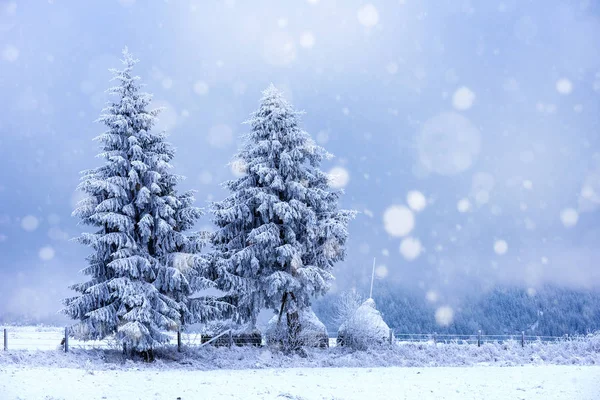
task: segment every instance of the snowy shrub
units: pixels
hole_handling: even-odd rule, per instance
[[[351,318],[359,307],[361,306],[365,299],[357,292],[354,290],[346,291],[341,293],[334,303],[333,316],[332,321],[338,326],[342,325]]]
[[[376,307],[374,300],[370,298],[365,301],[340,327],[338,331],[338,343],[342,346],[347,346],[356,349],[363,350],[378,345],[389,343],[390,328],[384,321]]]
[[[324,324],[320,321],[311,308],[304,308],[299,313],[299,317],[300,329],[297,340],[301,346],[314,347],[328,347],[329,343],[328,333]],[[268,345],[282,345],[289,339],[287,322],[283,317],[280,321],[279,315],[274,315],[269,322],[265,334]]]

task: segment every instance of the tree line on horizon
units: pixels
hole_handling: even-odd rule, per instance
[[[498,286],[488,291],[473,291],[463,294],[452,302],[454,313],[453,321],[446,326],[442,326],[435,320],[435,311],[440,303],[428,301],[424,291],[418,288],[398,285],[392,282],[378,282],[374,298],[384,319],[396,334],[444,334],[475,335],[480,329],[484,334],[499,335],[519,335],[524,331],[526,335],[537,336],[547,336],[582,335],[600,331],[600,291],[566,288],[550,285],[540,286],[534,293],[526,288],[515,286]],[[339,324],[335,317],[337,312],[335,305],[336,300],[341,295],[337,293],[329,293],[313,305],[314,311],[330,331],[336,331]],[[359,292],[368,293],[368,287],[361,287]]]

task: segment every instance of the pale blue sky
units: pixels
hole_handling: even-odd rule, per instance
[[[9,311],[34,315],[55,314],[70,282],[79,281],[87,249],[68,240],[82,230],[71,216],[79,171],[97,165],[95,136],[104,128],[95,122],[106,99],[110,67],[119,67],[120,50],[126,45],[141,60],[137,70],[159,106],[165,106],[160,125],[169,131],[177,149],[176,172],[188,177],[182,188],[198,189],[198,206],[225,195],[219,183],[234,176],[228,164],[247,126],[241,124],[257,106],[261,91],[272,81],[297,108],[304,110],[303,127],[322,145],[337,156],[323,167],[348,174],[342,206],[362,211],[350,228],[348,260],[338,266],[336,290],[344,290],[369,278],[372,259],[376,257],[380,278],[432,292],[448,303],[472,286],[486,288],[508,283],[534,288],[545,283],[591,288],[599,286],[600,116],[600,6],[594,1],[373,0],[219,1],[12,1],[0,0],[0,233],[0,316]],[[427,202],[422,211],[407,213],[407,194],[418,190]],[[417,209],[424,203],[417,193],[411,203]],[[211,225],[207,216],[198,227]]]

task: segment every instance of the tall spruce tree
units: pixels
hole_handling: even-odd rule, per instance
[[[201,210],[193,206],[194,197],[192,192],[178,193],[175,186],[183,178],[170,172],[175,149],[165,140],[167,134],[152,132],[159,110],[148,110],[152,96],[140,91],[139,77],[132,75],[133,66],[138,62],[125,48],[123,52],[124,70],[111,70],[118,85],[107,90],[118,99],[106,106],[99,120],[109,129],[96,138],[101,144],[104,165],[82,173],[79,189],[87,194],[73,214],[81,219],[81,223],[98,228],[94,233],[84,233],[78,238],[80,242],[92,248],[93,252],[87,259],[89,264],[82,272],[90,277],[89,281],[71,286],[79,295],[65,300],[64,313],[79,321],[72,328],[73,334],[84,339],[101,339],[112,334],[131,351],[144,352],[146,357],[152,358],[152,349],[170,339],[164,331],[178,329],[182,324],[213,315],[217,309],[199,299],[191,305],[188,297],[195,291],[212,284],[202,276],[205,261],[200,253],[202,234],[186,234],[201,215]]]
[[[246,166],[246,174],[239,178],[225,183],[231,194],[224,200],[213,204],[212,210],[217,228],[212,241],[216,254],[215,261],[221,289],[227,292],[236,309],[235,318],[240,322],[249,321],[254,325],[261,309],[267,307],[287,317],[289,345],[294,346],[299,329],[298,310],[310,306],[311,298],[325,293],[330,285],[334,263],[344,258],[348,223],[354,216],[354,211],[338,210],[338,201],[342,191],[330,189],[328,175],[319,169],[320,163],[331,155],[317,145],[299,125],[299,115],[272,84],[264,93],[259,108],[247,123],[252,127],[243,147],[235,157],[236,162]]]

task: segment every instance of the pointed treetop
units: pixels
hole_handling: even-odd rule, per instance
[[[260,103],[264,105],[265,104],[277,104],[280,108],[288,110],[289,108],[291,111],[292,107],[291,104],[286,100],[284,95],[281,90],[280,90],[271,82],[268,87],[262,92],[263,97],[261,99]],[[294,112],[299,114],[299,112]]]
[[[125,68],[121,70],[114,68],[110,68],[109,70],[113,75],[111,81],[116,80],[123,82],[129,82],[141,80],[139,76],[131,76],[131,72],[136,64],[140,61],[136,58],[130,53],[127,46],[125,46],[122,51],[123,58],[120,60]],[[113,88],[111,88],[107,91],[110,93],[116,93]]]
[[[128,67],[132,67],[133,66],[139,62],[139,59],[134,58],[133,54],[129,52],[129,51],[127,46],[125,46],[122,51],[122,54],[124,58],[121,60],[124,65]]]
[[[262,92],[265,98],[270,97],[282,97],[282,94],[280,90],[276,88],[276,86],[272,83],[270,83],[268,87]]]

